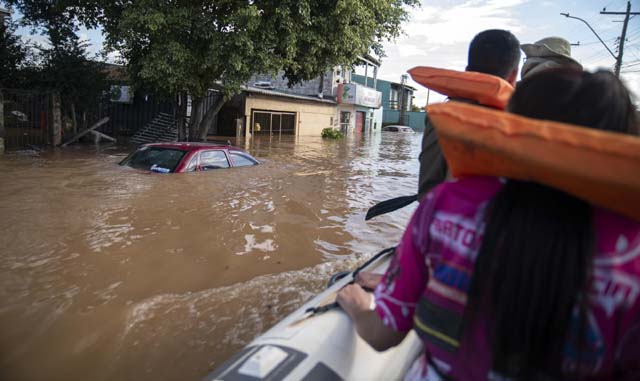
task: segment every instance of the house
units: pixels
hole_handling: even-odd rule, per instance
[[[319,136],[322,129],[329,127],[339,128],[348,133],[361,133],[379,130],[382,123],[381,94],[372,87],[353,83],[351,79],[351,69],[339,66],[327,71],[314,79],[289,87],[287,79],[280,73],[275,76],[262,74],[254,75],[245,87],[242,94],[223,107],[219,117],[215,134],[228,135],[229,118],[235,120],[236,134],[286,134]],[[361,57],[361,64],[365,66],[366,74],[371,69],[373,83],[375,83],[380,62],[371,56]],[[236,114],[230,118],[228,114]]]
[[[309,135],[320,136],[322,129],[331,126],[334,122],[337,104],[335,100],[277,90],[268,86],[244,86],[240,94],[227,101],[220,111],[214,125],[209,131],[210,135],[242,137],[240,136],[264,135],[280,137],[284,135]]]
[[[375,81],[363,75],[352,74],[352,82],[360,84],[368,84],[368,86],[373,87],[375,82],[375,89],[382,94],[382,125],[397,124],[406,125],[411,127],[415,130],[422,131],[424,128],[424,121],[426,113],[412,111],[415,88],[406,84],[379,79]],[[405,107],[400,107],[402,103]]]

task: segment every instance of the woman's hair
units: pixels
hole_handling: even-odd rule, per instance
[[[585,347],[588,300],[587,296],[595,245],[591,205],[561,191],[537,183],[508,180],[487,207],[484,237],[476,261],[470,289],[466,317],[467,325],[481,312],[490,318],[490,341],[492,348],[492,369],[502,375],[520,380],[538,379],[544,377],[562,377],[562,365],[563,351],[568,340],[574,307],[578,318],[573,324],[580,336],[571,342],[578,351]],[[623,133],[634,133],[637,129],[635,110],[626,89],[616,77],[607,72],[590,73],[571,69],[551,69],[528,77],[517,86],[508,108],[510,112],[528,117],[570,123],[586,127]]]

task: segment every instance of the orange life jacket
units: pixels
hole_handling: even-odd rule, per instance
[[[640,221],[640,137],[602,131],[561,123],[527,118],[499,111],[458,102],[449,102],[428,107],[428,115],[437,132],[441,148],[452,174],[457,177],[468,175],[486,175],[538,182],[564,191],[594,204]]]
[[[476,101],[481,104],[499,109],[504,110],[514,90],[513,86],[501,78],[492,75],[476,72],[464,72],[428,67],[414,67],[408,71],[413,80],[430,89],[438,92],[451,98],[461,98]]]

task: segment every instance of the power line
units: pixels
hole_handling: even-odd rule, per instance
[[[627,41],[634,39],[637,37],[640,37],[640,30],[639,30],[632,33],[627,36]]]
[[[600,44],[600,42],[598,41],[591,41],[585,43],[579,42],[579,44],[575,46],[577,46],[577,47],[594,45],[596,44]],[[618,37],[615,37],[607,39],[603,40],[606,42],[612,42],[616,40],[617,38]]]
[[[631,2],[627,0],[627,7],[626,12],[608,12],[604,11],[599,13],[609,15],[620,15],[624,14],[625,18],[622,31],[621,36],[619,40],[618,52],[618,56],[616,58],[615,72],[616,76],[619,76],[621,66],[623,57],[624,47],[627,29],[630,15],[639,15],[639,12],[631,12]]]
[[[605,51],[599,50],[582,59],[582,61],[591,61],[595,59],[597,60],[601,60],[604,58],[608,58],[609,56]]]
[[[634,61],[634,62],[627,64],[623,65],[622,68],[627,68],[640,65],[640,61]]]

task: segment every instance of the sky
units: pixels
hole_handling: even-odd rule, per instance
[[[605,69],[613,70],[615,60],[588,27],[581,21],[560,16],[561,12],[584,19],[591,25],[613,52],[617,54],[615,42],[621,33],[623,16],[600,15],[600,10],[614,11],[626,11],[626,0],[562,0],[558,1],[536,0],[422,0],[420,8],[410,9],[410,20],[403,25],[403,34],[395,40],[384,44],[386,55],[383,59],[378,78],[399,82],[401,75],[414,66],[430,66],[458,70],[465,70],[468,44],[478,32],[488,29],[506,29],[515,34],[521,43],[532,43],[548,36],[560,36],[579,46],[572,46],[572,56],[588,70]],[[629,22],[624,50],[621,79],[640,98],[640,16],[635,16]],[[409,84],[418,89],[413,103],[423,107],[427,102],[428,95],[429,103],[441,102],[445,97],[433,92],[427,95],[427,89],[409,79]],[[79,36],[91,43],[91,52],[100,51],[104,39],[100,31],[81,29]],[[640,12],[640,1],[633,0],[632,11]],[[30,36],[32,40],[41,41],[42,36]],[[19,34],[28,34],[28,30],[20,29]],[[111,59],[116,56],[112,52]]]

